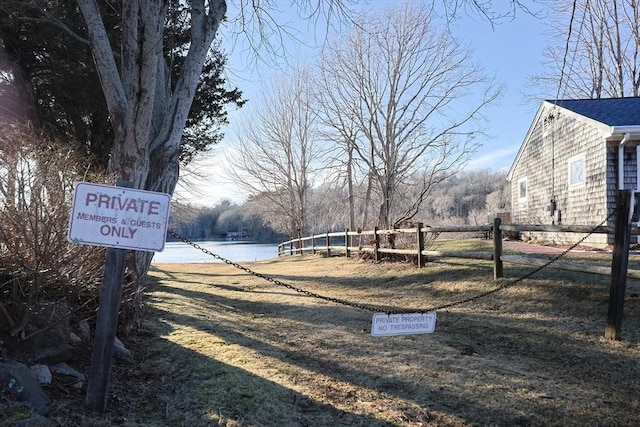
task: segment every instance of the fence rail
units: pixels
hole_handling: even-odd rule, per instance
[[[616,197],[615,220],[615,227],[601,225],[596,227],[587,225],[547,225],[501,224],[501,218],[495,218],[492,225],[441,227],[426,227],[419,223],[416,228],[385,230],[375,230],[364,232],[355,232],[349,231],[325,234],[291,240],[278,246],[278,255],[325,251],[328,256],[333,251],[344,251],[348,258],[354,251],[372,254],[376,261],[380,260],[381,254],[398,254],[416,257],[418,267],[423,267],[427,256],[477,258],[493,260],[494,270],[494,280],[503,277],[503,262],[531,265],[540,268],[550,268],[606,275],[611,277],[610,291],[605,339],[620,339],[627,277],[640,278],[640,271],[628,269],[630,235],[640,235],[640,228],[631,226],[631,218],[633,190],[619,190]],[[610,268],[566,262],[555,258],[552,262],[531,256],[502,254],[502,235],[503,231],[516,232],[530,231],[541,232],[580,233],[586,236],[596,233],[614,234],[614,243]],[[445,232],[480,232],[493,234],[493,252],[481,253],[476,252],[430,251],[425,248],[425,238],[428,234],[435,236]],[[404,234],[415,236],[414,249],[396,249],[394,243],[397,236]],[[344,238],[344,245],[332,245],[332,238]],[[386,248],[381,247],[381,236],[386,236],[390,247]],[[325,246],[316,246],[317,239],[324,240]],[[352,245],[355,235],[359,241],[359,246]],[[307,247],[306,242],[311,242],[311,248]]]
[[[501,224],[497,218],[494,224],[455,226],[426,226],[419,224],[414,228],[386,230],[375,229],[366,231],[356,231],[330,232],[289,240],[278,245],[278,255],[281,256],[310,253],[314,254],[321,253],[330,255],[343,254],[348,257],[356,253],[371,255],[378,262],[385,254],[402,255],[416,258],[418,267],[424,267],[427,257],[441,258],[452,257],[493,261],[497,263],[506,262],[516,264],[535,266],[542,266],[546,261],[539,256],[520,254],[503,254],[501,243],[497,245],[496,240],[501,241],[502,232],[553,232],[587,234],[614,234],[615,228],[611,226],[519,224]],[[448,251],[430,250],[425,242],[428,241],[427,236],[436,236],[442,233],[481,233],[486,237],[498,235],[499,239],[493,238],[493,251]],[[597,266],[563,261],[557,261],[548,268],[603,275],[610,275],[611,271],[610,267]],[[403,248],[383,247],[381,238],[391,236],[415,236],[411,244],[415,248]],[[640,279],[640,270],[628,270],[627,277]],[[630,235],[640,235],[640,227],[630,227]],[[500,271],[496,278],[503,277]]]

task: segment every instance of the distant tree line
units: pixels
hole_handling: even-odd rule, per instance
[[[269,227],[264,225],[263,221],[259,214],[249,208],[250,204],[246,202],[240,205],[224,200],[214,207],[207,207],[190,205],[174,207],[170,222],[170,229],[180,235],[195,240],[224,240],[232,237],[236,239],[246,235],[246,240],[252,240],[266,242],[278,242],[284,240],[285,236]]]
[[[478,171],[463,171],[445,180],[430,193],[426,202],[415,217],[414,222],[422,222],[426,224],[477,224],[490,222],[492,217],[499,212],[504,212],[510,209],[509,187],[506,182],[506,172],[500,171],[476,170]],[[276,223],[269,215],[271,211],[258,195],[239,205],[226,200],[213,207],[192,206],[183,206],[175,209],[171,222],[171,229],[181,235],[191,239],[206,240],[225,239],[240,233],[245,234],[249,240],[278,242],[289,238],[289,233],[283,228],[277,228]],[[307,213],[308,227],[300,232],[303,236],[332,231],[349,229],[349,206],[346,188],[329,183],[310,190],[310,208]],[[365,212],[365,205],[362,201],[355,204],[357,214],[361,219]]]

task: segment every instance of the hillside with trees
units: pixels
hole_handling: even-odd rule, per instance
[[[221,240],[230,239],[232,235],[246,236],[246,240],[251,240],[265,242],[276,242],[283,240],[286,236],[265,225],[260,213],[252,208],[252,202],[247,202],[239,205],[226,200],[213,207],[207,207],[191,205],[175,206],[170,221],[170,229],[181,236],[194,240]]]
[[[448,225],[477,224],[490,222],[492,217],[499,212],[509,211],[510,207],[509,187],[506,181],[506,171],[497,171],[479,170],[477,171],[462,171],[444,180],[433,188],[422,207],[416,215],[414,220],[429,224]],[[226,239],[229,232],[245,232],[249,239],[259,241],[278,242],[289,238],[286,228],[287,221],[280,217],[282,226],[278,227],[278,218],[267,205],[266,199],[256,196],[241,204],[235,204],[226,200],[213,207],[193,206],[176,206],[173,210],[171,228],[177,233],[191,239],[202,240]],[[338,231],[349,228],[349,207],[346,189],[329,183],[312,189],[309,193],[309,207],[307,211],[307,228],[300,231],[305,235],[317,234],[328,231]],[[371,229],[377,224],[373,222],[363,223],[365,210],[363,203],[364,197],[362,193],[356,199],[357,225],[364,229]],[[366,188],[356,188],[364,193]],[[412,191],[409,186],[403,191]]]

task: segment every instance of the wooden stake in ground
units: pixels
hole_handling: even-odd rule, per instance
[[[97,412],[105,412],[107,405],[108,391],[115,341],[119,310],[121,303],[121,295],[127,249],[107,248],[106,257],[94,343],[87,393],[85,403]]]
[[[612,259],[610,292],[606,330],[605,331],[605,338],[613,340],[621,340],[621,335],[622,322],[626,285],[631,228],[630,219],[630,210],[632,205],[633,191],[629,190],[619,190],[617,197],[614,245]]]
[[[493,256],[494,264],[494,280],[498,280],[498,279],[503,277],[504,273],[503,274],[502,250],[502,239],[501,220],[499,217],[495,217],[493,224],[493,238],[494,252]]]
[[[169,194],[139,190],[130,190],[133,183],[122,181],[116,187],[87,183],[77,183],[74,192],[73,205],[69,224],[68,239],[71,243],[105,246],[107,249],[91,366],[86,402],[92,409],[101,412],[106,410],[107,394],[114,348],[127,250],[162,251],[165,243],[171,198]]]
[[[109,247],[106,251],[106,255],[96,328],[90,372],[85,403],[94,411],[105,412],[107,405],[108,391],[118,320],[118,316],[121,304],[121,296],[127,250]],[[131,188],[133,183],[121,181],[116,186]]]

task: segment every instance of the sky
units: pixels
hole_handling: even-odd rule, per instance
[[[544,33],[547,29],[543,20],[520,11],[512,21],[503,22],[493,26],[478,17],[465,15],[454,24],[453,31],[459,39],[472,46],[477,61],[484,67],[487,74],[496,76],[504,85],[502,96],[495,105],[485,111],[489,136],[480,141],[482,145],[467,164],[466,170],[488,169],[493,170],[507,170],[513,161],[534,117],[541,99],[532,99],[526,93],[531,93],[530,78],[543,69],[543,51],[549,42]],[[232,108],[229,115],[230,125],[224,129],[225,137],[221,143],[187,170],[183,170],[179,187],[175,193],[180,200],[202,205],[214,205],[225,199],[239,203],[247,196],[226,180],[221,165],[224,161],[224,154],[232,145],[239,132],[239,123],[251,118],[251,108],[243,108],[236,110]],[[267,61],[256,61],[251,51],[237,42],[232,43],[229,37],[222,37],[222,44],[228,55],[227,76],[228,83],[242,90],[249,103],[256,102],[262,89],[269,82],[264,76],[273,75],[274,68],[286,73],[286,68],[275,66]],[[299,38],[306,38],[308,46],[289,40],[285,45],[292,63],[299,59],[313,57],[318,49],[311,46],[314,42],[314,30],[306,23],[299,23],[292,19],[287,24],[300,33]],[[372,0],[372,7],[387,6],[391,0]]]

